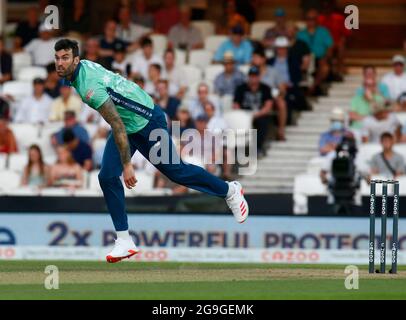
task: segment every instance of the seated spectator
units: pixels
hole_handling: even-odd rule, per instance
[[[72,129],[68,128],[63,131],[63,140],[64,144],[71,153],[73,158],[83,169],[90,172],[93,166],[92,159],[92,150],[90,146],[86,143],[76,137]]]
[[[180,20],[180,12],[178,4],[176,0],[164,0],[162,5],[159,10],[155,12],[154,18],[155,24],[155,33],[162,34],[166,34],[169,32],[170,28],[177,24]]]
[[[266,48],[271,48],[273,45],[273,40],[274,40],[278,37],[287,37],[287,29],[286,14],[284,9],[282,8],[277,8],[274,12],[274,18],[275,24],[276,25],[269,28],[265,31],[263,43]]]
[[[23,47],[27,45],[32,39],[38,38],[38,34],[40,23],[38,12],[38,8],[34,6],[28,9],[26,15],[27,13],[27,19],[18,23],[15,34],[15,39],[17,39],[17,43]]]
[[[197,97],[194,97],[190,99],[189,104],[189,111],[191,116],[195,121],[199,115],[203,115],[205,113],[204,109],[204,105],[208,102],[211,102],[216,108],[216,114],[220,112],[218,104],[218,101],[211,101],[211,97],[209,95],[209,88],[207,84],[203,83],[200,83],[197,89]]]
[[[28,152],[28,164],[24,168],[21,183],[22,186],[26,186],[33,187],[42,188],[46,187],[48,183],[49,171],[50,170],[49,166],[44,163],[41,148],[37,145],[30,145]]]
[[[244,16],[238,12],[237,11],[235,0],[227,0],[226,3],[225,11],[224,16],[225,14],[225,19],[222,20],[223,25],[219,27],[219,29],[217,33],[225,33],[229,32],[230,29],[236,25],[240,25],[243,29],[245,34],[249,34],[250,30],[250,26],[248,22]]]
[[[149,66],[148,71],[148,80],[146,81],[144,90],[150,95],[154,98],[155,98],[156,94],[157,94],[156,89],[157,84],[158,86],[158,82],[161,78],[161,65],[153,63]]]
[[[61,145],[64,143],[63,139],[63,135],[65,131],[65,130],[70,129],[73,131],[75,137],[79,138],[79,139],[85,143],[89,144],[90,139],[87,131],[77,120],[75,112],[68,110],[70,111],[65,111],[64,116],[64,127],[52,136],[52,143],[55,147],[57,145]]]
[[[48,185],[52,187],[59,187],[66,188],[70,190],[83,187],[83,171],[80,165],[76,163],[67,147],[65,146],[57,146],[57,163],[51,166],[50,171],[49,177],[49,181]]]
[[[117,71],[123,76],[127,78],[131,73],[131,64],[129,60],[127,59],[126,54],[126,50],[123,48],[116,48],[114,51],[114,59],[111,66],[111,69]]]
[[[365,117],[362,122],[362,140],[365,144],[367,142],[378,143],[382,134],[385,132],[388,132],[392,134],[395,142],[400,140],[401,129],[401,125],[398,119],[394,113],[389,110],[390,109],[383,102],[379,103],[373,103],[372,108],[372,115]]]
[[[275,95],[275,106],[277,110],[278,122],[278,131],[277,136],[278,140],[285,140],[285,129],[287,122],[287,118],[288,114],[287,110],[286,95],[288,88],[293,86],[291,85],[288,60],[288,40],[284,37],[280,37],[275,40],[275,45],[277,49],[277,55],[271,62],[272,66],[266,65],[266,58],[264,50],[258,48],[253,55],[252,64],[260,70],[260,81],[270,87],[272,95],[272,88],[277,89],[277,95]]]
[[[64,33],[68,33],[71,35],[79,35],[81,39],[86,38],[90,33],[91,28],[90,21],[91,23],[91,18],[89,14],[90,10],[86,6],[86,0],[73,0],[73,6],[72,10],[68,10],[64,12],[63,17],[64,17],[64,21],[63,25]]]
[[[332,58],[333,58],[332,67],[332,72],[333,80],[337,80],[342,81],[342,75],[345,73],[344,58],[346,46],[346,41],[351,33],[350,29],[347,29],[345,25],[345,19],[346,17],[343,13],[337,6],[336,1],[328,0],[323,0],[321,4],[322,9],[321,13],[318,18],[319,24],[329,30],[330,33],[333,39]]]
[[[223,59],[224,71],[218,75],[215,79],[214,84],[214,92],[220,96],[229,95],[234,95],[236,87],[240,85],[245,82],[245,76],[236,66],[232,51],[225,53]]]
[[[51,98],[55,98],[59,97],[60,93],[60,88],[63,81],[61,81],[61,80],[57,74],[56,70],[55,63],[51,63],[46,66],[47,72],[47,77],[44,84],[45,88],[45,93],[47,93]]]
[[[154,28],[154,15],[147,11],[147,7],[146,0],[136,0],[135,3],[134,9],[132,16],[132,21],[136,24],[152,29]]]
[[[234,97],[234,101],[233,108],[253,111],[253,118],[254,120],[253,125],[256,130],[257,128],[257,144],[258,154],[260,157],[265,156],[266,152],[264,146],[268,131],[269,125],[269,115],[273,105],[271,94],[271,88],[265,84],[261,83],[260,78],[260,71],[257,67],[253,66],[249,69],[248,76],[248,81],[245,83],[237,87]]]
[[[175,97],[170,95],[168,85],[169,87],[168,80],[163,79],[159,79],[156,89],[157,93],[155,97],[155,103],[161,107],[165,112],[168,116],[170,120],[175,120],[176,114],[181,101]]]
[[[333,44],[333,40],[328,30],[324,27],[318,25],[318,10],[312,9],[306,13],[306,28],[301,30],[297,34],[297,38],[303,41],[308,45],[316,60],[316,72],[313,85],[310,89],[310,93],[314,95],[318,95],[322,94],[321,86],[322,82],[326,80],[330,71],[329,60],[332,56]]]
[[[138,74],[137,74],[133,76],[132,81],[142,88],[144,91],[145,85],[145,80],[143,76]]]
[[[361,129],[362,125],[362,120],[367,116],[371,114],[372,110],[371,103],[379,103],[384,102],[384,97],[379,94],[376,90],[376,83],[373,79],[369,78],[365,78],[363,85],[364,95],[356,95],[351,99],[351,103],[349,116],[351,123],[351,129]]]
[[[146,79],[148,78],[148,72],[150,64],[159,64],[161,67],[163,64],[161,57],[154,53],[153,43],[150,37],[145,37],[141,39],[140,44],[142,52],[140,54],[136,54],[134,58],[132,59],[131,64],[131,71],[133,76],[137,73],[141,75]]]
[[[222,178],[225,180],[232,180],[232,164],[228,163],[228,159],[230,158],[230,150],[223,144],[222,135],[223,131],[228,128],[228,126],[224,119],[215,113],[215,106],[209,102],[204,105],[205,113],[207,119],[207,123],[206,128],[208,133],[213,137],[219,137],[218,140],[221,144],[222,150],[220,150],[217,147],[214,151],[216,152],[215,158],[218,159],[222,155]]]
[[[14,135],[12,130],[9,128],[8,124],[8,120],[5,118],[0,117],[0,153],[4,153],[8,154],[17,152],[17,143]]]
[[[116,37],[117,23],[113,20],[109,20],[105,23],[104,32],[102,37],[99,42],[100,49],[99,52],[100,57],[105,58],[108,64],[110,66],[114,58],[114,50],[118,48],[127,48],[127,43],[124,41]]]
[[[5,50],[3,38],[0,35],[0,85],[4,84],[3,83],[12,79],[12,56]]]
[[[53,100],[49,95],[45,93],[45,83],[43,79],[37,78],[33,80],[33,95],[22,100],[21,105],[17,109],[16,115],[14,121],[17,122],[22,123],[43,124],[48,123],[51,105]]]
[[[240,25],[236,25],[231,29],[231,33],[230,38],[223,42],[217,50],[214,56],[214,61],[219,63],[223,62],[224,54],[228,51],[232,51],[235,61],[239,64],[246,64],[250,63],[252,55],[253,48],[250,41],[244,38],[244,30]]]
[[[190,50],[203,48],[203,38],[200,30],[195,27],[191,24],[191,12],[189,7],[183,6],[180,11],[180,22],[169,29],[168,39],[171,47],[180,49],[185,50]]]
[[[45,24],[42,24],[39,28],[39,38],[35,38],[30,41],[24,48],[25,51],[31,54],[32,58],[33,65],[46,67],[50,63],[54,61],[54,46],[57,40],[57,39],[53,37],[53,30],[47,28]]]
[[[401,175],[405,175],[405,163],[404,159],[402,155],[397,153],[393,150],[393,146],[395,142],[393,135],[389,132],[385,132],[380,135],[380,140],[383,150],[383,151],[373,156],[371,161],[370,172],[371,175],[381,175],[390,179],[395,179]]]
[[[101,52],[100,43],[98,39],[94,38],[90,38],[86,40],[83,52],[81,58],[81,59],[85,59],[99,64],[108,69],[112,68],[111,67],[111,58],[107,57],[102,57],[100,53]],[[116,42],[118,43],[114,46],[113,51],[114,51],[118,49],[125,50],[125,46],[120,46],[120,42]]]
[[[172,49],[167,49],[164,54],[163,59],[163,63],[162,78],[167,79],[171,85],[177,92],[170,92],[171,95],[175,95],[178,99],[182,99],[187,89],[187,85],[185,77],[180,68],[175,65],[175,51]]]
[[[51,106],[51,110],[49,120],[52,121],[63,121],[64,119],[65,112],[69,110],[75,112],[77,118],[79,116],[82,108],[82,100],[76,95],[72,93],[72,87],[66,85],[62,85],[60,89],[60,97],[54,100]]]
[[[390,99],[392,102],[396,102],[400,96],[402,94],[406,92],[406,79],[405,62],[405,58],[401,55],[395,55],[392,60],[393,64],[393,71],[384,75],[382,79],[382,83],[386,84],[389,89]]]
[[[375,84],[376,82],[376,87],[373,92],[376,92],[387,100],[390,100],[390,95],[388,86],[382,82],[377,83],[377,75],[375,67],[371,65],[368,65],[363,67],[363,82],[364,84],[366,79],[371,79]],[[364,86],[363,88],[362,86],[357,89],[356,94],[361,96],[365,93]]]
[[[181,134],[186,130],[195,128],[194,122],[190,114],[189,109],[187,105],[183,104],[177,109],[176,118],[174,120],[179,121],[180,133]],[[171,125],[171,130],[173,133],[173,128]]]
[[[332,112],[330,119],[330,126],[329,130],[321,134],[319,141],[319,152],[321,156],[326,156],[336,152],[337,146],[340,145],[344,137],[351,137],[353,136],[351,132],[345,128],[345,114],[343,110],[339,108],[335,108]]]
[[[135,49],[138,47],[138,41],[143,37],[149,34],[153,31],[152,29],[139,24],[136,24],[131,21],[131,15],[129,7],[122,6],[119,10],[118,17],[118,23],[116,33],[117,38],[121,39],[127,43]]]

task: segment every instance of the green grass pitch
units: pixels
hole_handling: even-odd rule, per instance
[[[102,262],[55,261],[0,261],[0,300],[11,299],[161,299],[190,299],[194,300],[215,299],[364,299],[406,299],[406,267],[400,267],[397,275],[368,274],[366,266],[360,266],[358,290],[347,290],[344,285],[345,275],[344,270],[345,266],[337,265],[299,265],[200,263],[169,263],[123,262],[115,264],[109,264]],[[45,278],[49,275],[44,272],[46,265],[57,265],[59,272],[59,290],[47,290],[44,286]]]

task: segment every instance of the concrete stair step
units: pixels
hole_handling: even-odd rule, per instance
[[[265,180],[259,180],[253,181],[253,179],[248,178],[244,178],[240,180],[242,181],[241,182],[245,189],[251,187],[256,188],[266,188],[279,187],[292,188],[293,191],[294,180],[270,180],[269,179]]]
[[[275,151],[280,150],[296,150],[294,151],[303,150],[311,150],[315,149],[315,145],[312,143],[305,143],[307,142],[299,143],[295,143],[291,142],[293,143],[277,144],[273,144],[271,147],[271,149]]]
[[[307,134],[312,135],[316,135],[321,133],[322,131],[323,133],[323,128],[315,127],[294,127],[290,128],[287,128],[286,131],[288,133],[294,133],[306,135]]]

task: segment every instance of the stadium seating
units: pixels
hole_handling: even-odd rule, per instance
[[[8,157],[7,154],[3,153],[0,153],[0,171],[3,170],[7,169],[6,168],[7,158]]]
[[[236,141],[233,142],[228,140],[226,144],[230,147],[236,146],[234,147],[246,146],[249,141],[250,137],[248,130],[252,128],[252,112],[241,110],[230,110],[232,111],[224,112],[223,116],[230,129],[235,130],[236,136]]]
[[[133,196],[141,194],[147,194],[153,190],[154,176],[142,170],[137,170],[136,175],[138,181],[139,181],[136,185],[136,187],[132,189],[124,188],[125,190],[125,195],[128,196]]]
[[[207,20],[203,20],[201,21],[192,21],[192,25],[198,29],[199,29],[202,35],[203,39],[205,39],[210,36],[214,35],[215,31],[215,27],[213,23],[213,22]]]
[[[178,66],[182,66],[186,64],[187,60],[187,55],[186,51],[179,49],[175,49],[175,65]]]
[[[9,157],[8,170],[10,170],[20,173],[18,174],[22,174],[23,171],[28,162],[28,154],[26,153],[13,153],[15,154],[10,154]]]
[[[221,64],[213,64],[208,66],[207,66],[204,71],[204,79],[207,83],[208,82],[212,83],[218,75],[224,71],[224,66]]]
[[[201,49],[203,50],[192,50],[189,54],[189,64],[197,67],[201,69],[201,70],[205,70],[211,63],[213,58],[213,52],[207,50]]]
[[[0,189],[0,193],[4,194],[5,193],[10,190],[18,188],[20,184],[21,178],[21,176],[17,173],[13,171],[9,170],[1,170],[0,173],[0,182],[1,180]]]
[[[228,37],[224,35],[214,35],[207,37],[205,40],[205,49],[214,52],[216,52],[219,47],[222,43],[228,39]]]
[[[326,186],[322,184],[320,177],[318,175],[308,174],[300,174],[295,177],[294,184],[293,192],[294,208],[294,214],[306,214],[308,211],[308,206],[307,197],[314,195],[325,195],[327,190],[326,191]]]
[[[202,79],[202,70],[195,66],[191,65],[183,65],[181,68],[182,72],[185,75],[186,79],[186,83],[190,84],[193,83],[200,82]]]
[[[225,95],[221,97],[220,98],[220,103],[223,113],[225,113],[232,110],[233,100],[234,97],[231,95]]]
[[[405,126],[406,124],[406,112],[396,112],[396,116],[400,122],[402,126]]]
[[[13,78],[15,79],[19,73],[20,70],[26,67],[28,67],[32,65],[32,58],[30,54],[26,52],[21,52],[17,53],[13,53],[12,56],[12,66]]]
[[[161,34],[152,34],[150,37],[153,42],[155,52],[164,52],[167,47],[168,43],[168,40],[166,36]]]
[[[47,73],[46,68],[41,67],[37,66],[31,66],[27,67],[21,68],[17,76],[17,80],[22,81],[26,81],[31,82],[36,78],[40,78],[44,79],[47,77]]]
[[[255,40],[262,40],[267,29],[271,28],[271,27],[275,26],[275,22],[271,21],[254,21],[251,27],[251,38]]]
[[[33,88],[32,83],[27,82],[23,81],[9,81],[4,83],[2,92],[3,94],[7,94],[13,97],[16,101],[20,101],[26,97],[32,94]]]
[[[31,144],[36,143],[39,141],[39,127],[35,125],[26,123],[10,123],[10,125],[9,125],[13,132],[15,136],[17,143],[18,149],[20,153],[25,152]]]

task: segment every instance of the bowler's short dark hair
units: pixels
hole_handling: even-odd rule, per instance
[[[54,47],[55,51],[63,50],[67,50],[71,49],[73,54],[73,57],[75,57],[79,56],[79,49],[78,42],[74,40],[72,40],[65,38],[66,39],[61,39],[58,41],[56,43]]]

